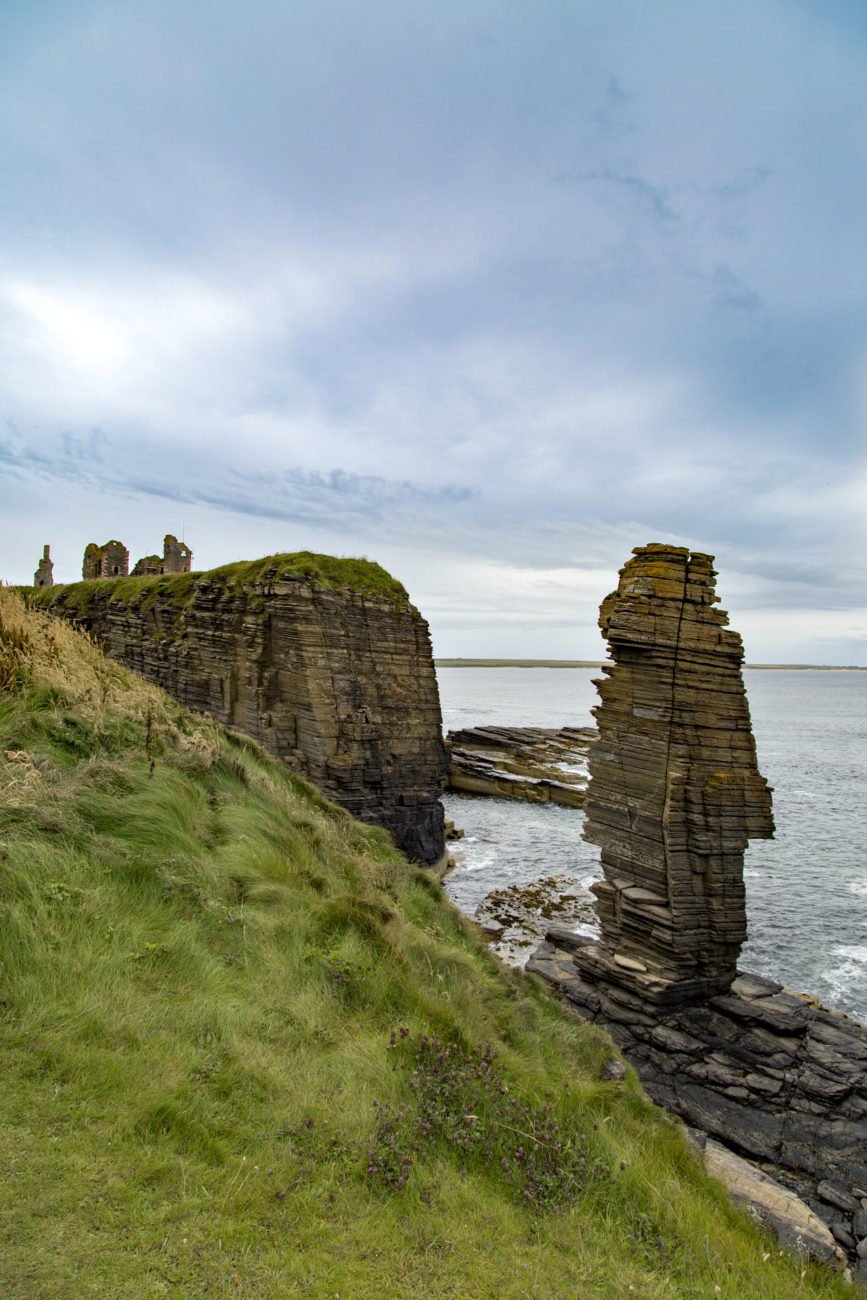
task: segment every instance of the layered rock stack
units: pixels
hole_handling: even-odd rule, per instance
[[[599,683],[599,740],[590,748],[585,837],[601,846],[604,878],[596,887],[602,936],[598,942],[553,926],[525,967],[545,978],[581,1015],[603,1026],[637,1070],[650,1095],[702,1132],[749,1157],[807,1203],[830,1231],[823,1239],[802,1224],[785,1226],[781,1239],[804,1253],[833,1261],[845,1249],[861,1281],[867,1285],[867,1027],[784,990],[777,982],[735,970],[745,928],[743,853],[749,838],[773,834],[770,791],[758,770],[741,672],[742,643],[716,605],[711,556],[653,544],[636,550],[620,574],[619,588],[603,602],[599,619],[613,659]]]
[[[738,956],[746,934],[743,856],[749,838],[773,836],[770,790],[758,769],[741,669],[743,654],[740,636],[727,628],[727,614],[717,608],[712,557],[668,545],[641,546],[621,571],[618,589],[602,603],[599,622],[614,660],[597,684],[601,701],[595,710],[600,737],[591,750],[584,837],[601,847],[604,878],[595,888],[601,926],[600,942],[577,951],[574,959],[584,979],[622,984],[650,1002],[682,1002],[725,991],[735,977]]]

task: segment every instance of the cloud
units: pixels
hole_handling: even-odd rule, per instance
[[[598,171],[579,173],[567,178],[576,182],[602,182],[632,199],[637,209],[662,220],[676,222],[680,220],[679,214],[672,204],[669,195],[663,187],[653,183],[640,175],[621,173],[608,169]]]
[[[61,498],[83,534],[122,532],[117,519],[195,518],[198,557],[294,539],[381,555],[419,577],[419,597],[476,640],[485,618],[503,639],[521,638],[522,609],[564,639],[569,603],[592,615],[582,575],[616,571],[633,544],[665,538],[717,552],[746,610],[780,611],[780,635],[794,636],[787,609],[864,608],[865,250],[859,214],[867,202],[867,147],[863,135],[867,48],[860,24],[806,4],[704,6],[617,0],[606,6],[335,4],[214,1],[206,24],[191,0],[94,0],[17,9],[0,56],[0,144],[6,161],[0,179],[0,545],[22,571],[55,527]],[[473,565],[472,600],[458,591]]]

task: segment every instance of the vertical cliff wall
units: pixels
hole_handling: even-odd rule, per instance
[[[746,930],[743,854],[749,838],[773,835],[770,792],[758,769],[741,669],[742,643],[716,605],[712,557],[681,548],[653,545],[637,548],[620,574],[619,587],[601,604],[600,624],[614,660],[597,683],[601,702],[595,710],[600,739],[591,748],[584,837],[601,846],[604,880],[596,886],[602,934],[600,944],[580,955],[582,970],[639,988],[643,996],[669,1001],[722,991],[732,983]]]
[[[427,624],[410,603],[405,590],[374,563],[338,560],[302,553],[200,573],[77,583],[33,594],[42,605],[87,627],[107,652],[183,702],[255,737],[359,819],[385,827],[410,858],[431,865],[444,853],[442,806],[439,801],[446,768],[438,692]]]

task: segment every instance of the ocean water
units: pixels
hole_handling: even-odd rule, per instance
[[[825,1005],[867,1022],[867,673],[830,670],[745,670],[760,770],[774,788],[775,839],[753,842],[744,857],[749,936],[741,957],[740,967],[777,979],[795,991],[815,995]],[[580,839],[583,814],[578,810],[451,793],[444,797],[448,816],[466,831],[457,845],[459,865],[445,883],[450,896],[470,916],[492,890],[563,874],[585,888],[600,875],[598,849]],[[580,669],[440,668],[438,672],[445,730],[481,724],[556,726],[594,724],[589,711],[597,700],[592,680],[600,670]]]

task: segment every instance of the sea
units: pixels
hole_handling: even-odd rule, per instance
[[[744,673],[760,770],[774,790],[775,839],[751,843],[744,857],[749,937],[741,955],[740,968],[776,979],[793,991],[814,996],[825,1006],[867,1023],[867,672],[841,669],[746,669]],[[591,934],[595,924],[586,890],[601,874],[598,848],[581,840],[583,811],[560,806],[446,792],[446,816],[464,831],[464,837],[450,846],[457,865],[444,882],[451,899],[469,916],[483,915],[490,894],[554,877],[571,883],[572,892],[588,904],[575,928]],[[596,668],[439,667],[438,674],[445,731],[479,724],[592,727]]]

